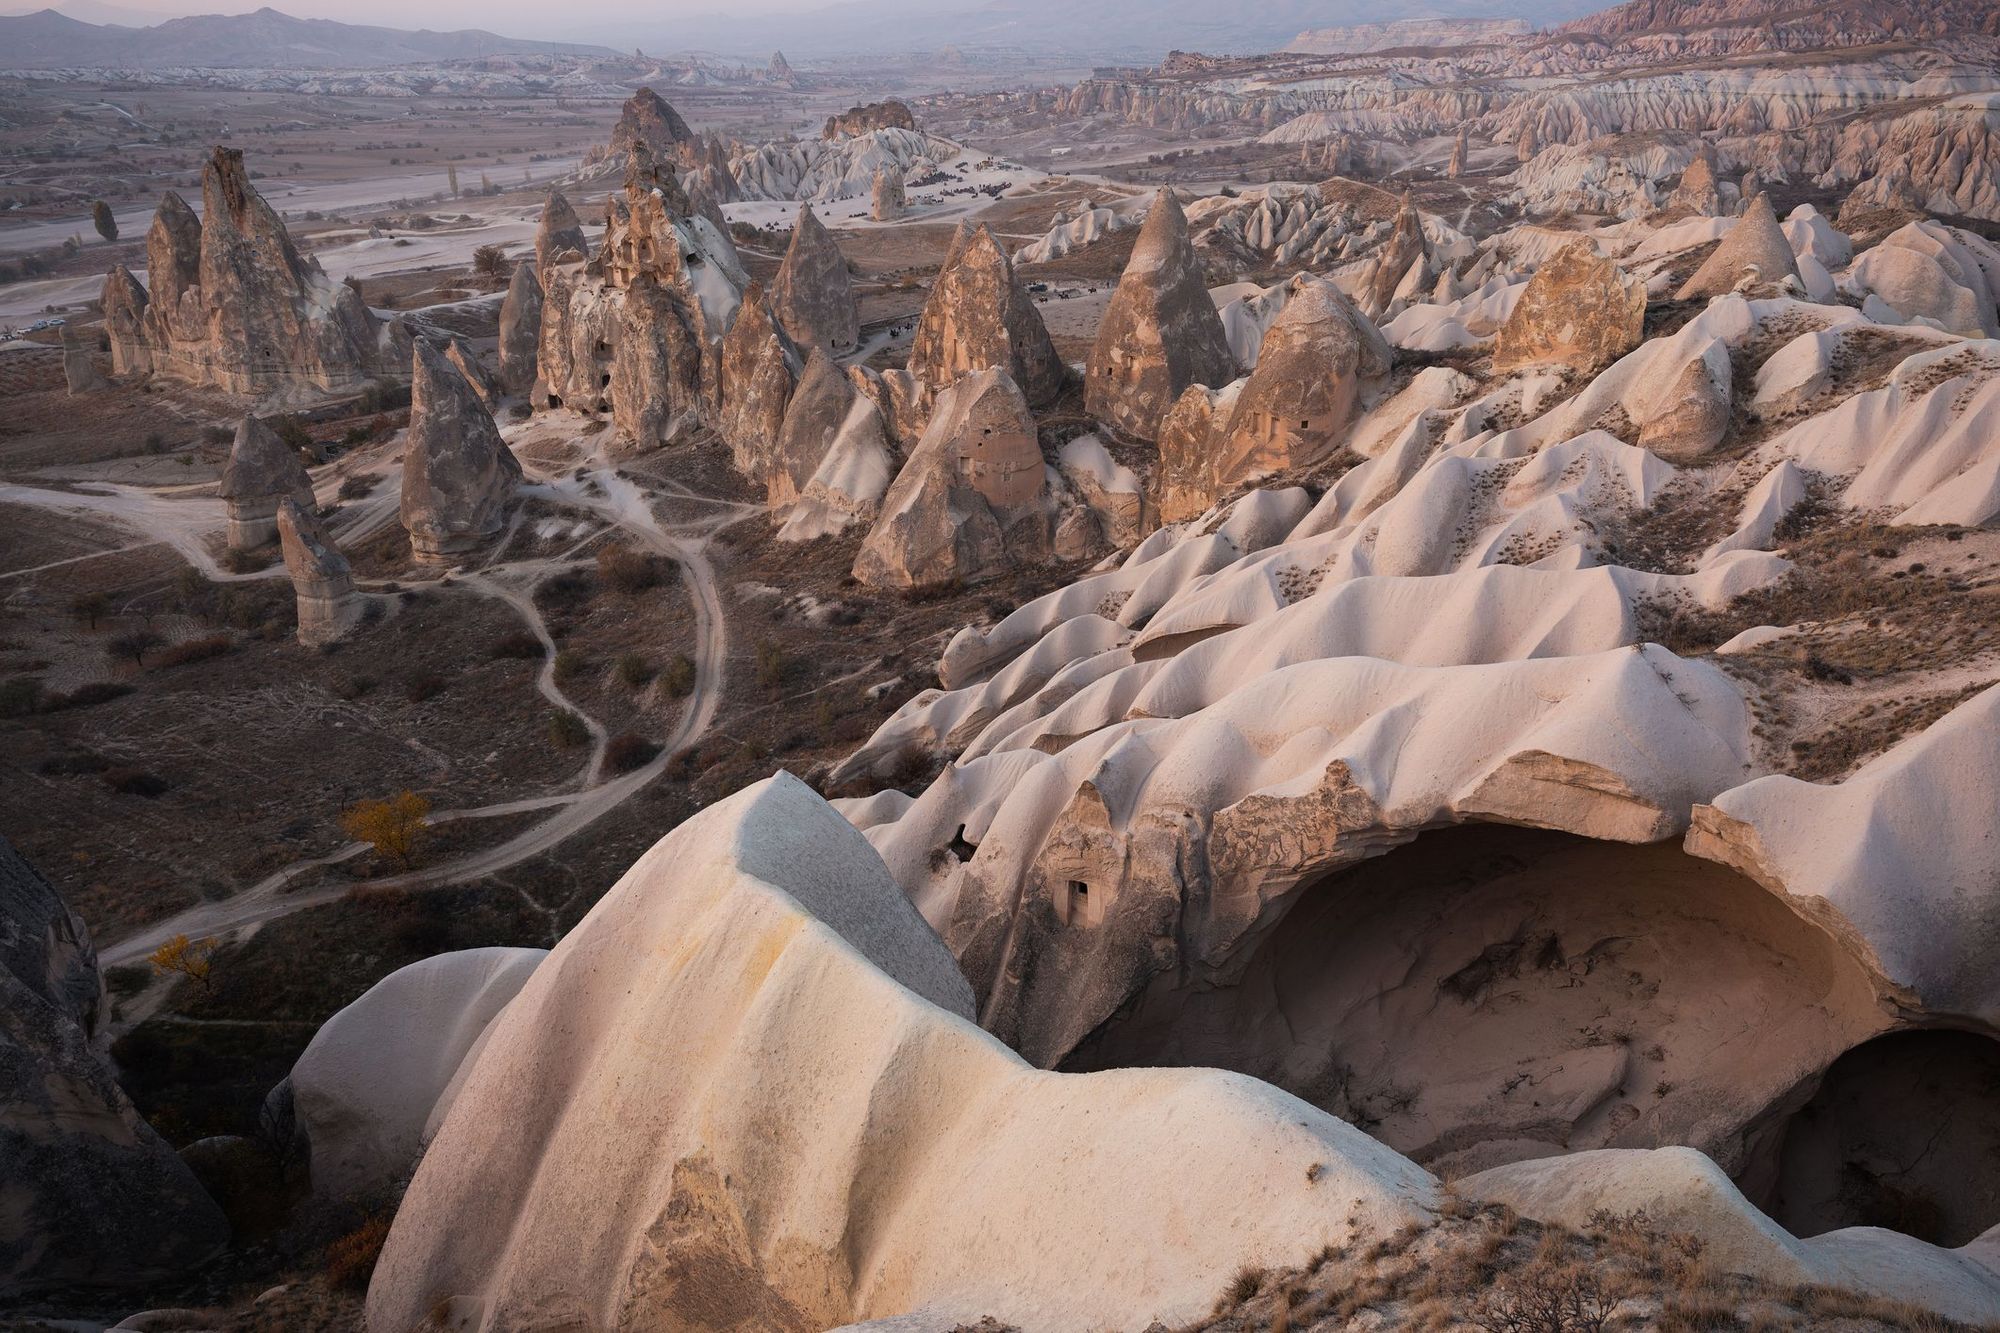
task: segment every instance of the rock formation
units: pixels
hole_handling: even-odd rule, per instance
[[[608,199],[604,239],[595,257],[575,256],[542,269],[543,303],[534,405],[612,412],[619,450],[639,451],[673,440],[689,427],[715,424],[723,412],[722,335],[734,319],[747,279],[725,234],[707,217],[691,210],[670,166],[652,156],[652,148],[642,139],[629,152],[624,190]]]
[[[1717,184],[1712,151],[1705,150],[1699,152],[1683,173],[1680,182],[1667,202],[1670,207],[1682,207],[1700,216],[1718,216],[1723,208]]]
[[[1429,287],[1428,250],[1421,218],[1406,193],[1395,216],[1390,234],[1373,256],[1354,294],[1356,306],[1371,320],[1385,320],[1397,313],[1399,302],[1405,303],[1417,292]]]
[[[1061,392],[1066,372],[1037,309],[1018,282],[1010,259],[986,227],[962,225],[936,278],[915,331],[908,366],[910,373],[931,392],[943,391],[964,374],[993,367],[1003,369],[1033,407],[1044,407]]]
[[[221,1213],[177,1155],[136,1113],[103,1054],[110,1012],[87,931],[54,890],[6,841],[0,839],[0,1161],[5,1163],[7,1214],[0,1226],[0,1295],[15,1296],[54,1288],[126,1286],[180,1278],[221,1251],[230,1233]]]
[[[497,405],[501,397],[501,391],[497,382],[477,355],[463,339],[453,337],[446,346],[445,358],[461,375],[489,410]]]
[[[845,112],[829,117],[822,131],[822,139],[831,140],[886,129],[916,130],[917,122],[908,105],[900,100],[891,99],[852,107]]]
[[[364,607],[354,585],[349,563],[328,534],[310,506],[302,506],[288,495],[279,502],[276,521],[285,566],[294,588],[297,606],[297,640],[306,647],[319,647],[342,639],[360,621]]]
[[[250,550],[266,545],[278,538],[277,514],[280,500],[290,497],[309,512],[317,507],[311,478],[296,449],[282,441],[270,427],[254,416],[244,416],[239,426],[216,493],[227,502],[229,547],[234,550]]]
[[[1302,1262],[1329,1238],[1360,1240],[1424,1218],[1435,1196],[1430,1179],[1349,1126],[1242,1078],[1208,1071],[1130,1071],[1085,1077],[1037,1073],[972,1025],[972,999],[950,958],[861,837],[797,780],[782,774],[694,816],[648,853],[534,974],[488,1030],[406,1194],[367,1295],[370,1328],[412,1330],[437,1311],[499,1326],[637,1328],[712,1325],[805,1330],[918,1312],[941,1329],[989,1315],[1035,1330],[1197,1319],[1239,1266]],[[1185,1152],[1185,1128],[1199,1124],[1203,1150]]]
[[[694,154],[697,138],[680,114],[650,87],[642,87],[625,102],[610,141],[606,159],[613,162],[625,162],[636,148],[648,149],[655,160],[676,162],[689,167],[696,165]]]
[[[441,954],[395,970],[325,1022],[294,1066],[289,1077],[298,1127],[309,1143],[313,1192],[336,1199],[371,1202],[387,1197],[408,1175],[421,1155],[427,1127],[469,1051],[475,1049],[488,1025],[520,991],[547,953],[541,949],[494,947]]]
[[[149,287],[143,300],[131,275],[119,268],[106,279],[104,302],[115,367],[151,372],[236,393],[352,390],[385,373],[400,373],[398,326],[382,326],[354,289],[328,279],[317,262],[297,252],[282,221],[250,185],[240,149],[216,148],[203,169],[203,211],[200,220],[177,194],[164,195],[147,239]]]
[[[95,365],[89,346],[65,330],[62,339],[62,352],[66,391],[72,397],[106,388],[106,382]]]
[[[538,372],[538,353],[544,296],[538,269],[533,263],[524,260],[516,264],[500,314],[498,351],[501,387],[509,396],[525,396],[531,394]]]
[[[1538,267],[1500,330],[1494,352],[1494,370],[1503,371],[1526,365],[1555,364],[1589,374],[1629,352],[1642,341],[1647,298],[1644,283],[1627,277],[1615,262],[1600,255],[1590,240],[1578,238]]]
[[[907,208],[904,172],[891,163],[877,169],[871,184],[870,218],[878,222],[893,222],[901,219]]]
[[[1187,218],[1171,190],[1160,190],[1101,323],[1088,363],[1084,398],[1089,414],[1127,436],[1142,440],[1156,439],[1162,418],[1192,383],[1218,387],[1234,378],[1234,364],[1215,305],[1209,296],[1189,238]]]
[[[721,345],[722,412],[717,431],[731,450],[733,464],[739,473],[755,482],[765,482],[771,473],[787,410],[805,366],[797,347],[777,323],[761,284],[752,284],[745,294],[737,318]]]
[[[1931,320],[1944,330],[1973,338],[2000,337],[2000,312],[1996,311],[1995,284],[2000,282],[2000,251],[1978,236],[1929,221],[1906,223],[1861,256],[1842,283],[1851,292],[1876,296],[1904,320],[1920,318]]]
[[[871,399],[858,395],[778,533],[780,541],[802,542],[839,534],[851,526],[873,523],[880,512],[880,502],[896,472],[895,458],[878,408]]]
[[[1766,196],[1758,195],[1729,230],[1716,250],[1676,293],[1676,300],[1702,299],[1733,291],[1743,286],[1774,287],[1788,277],[1798,282],[1799,276],[1791,248]]]
[[[471,550],[497,534],[507,505],[522,474],[520,465],[503,441],[491,415],[462,375],[432,346],[420,341],[415,348],[411,414],[406,439],[401,496],[401,518],[417,560],[437,561]]]
[[[990,368],[965,375],[938,397],[927,429],[883,499],[881,513],[857,557],[853,576],[869,586],[905,588],[978,581],[1016,564],[1047,559],[1053,538],[1053,511],[1036,426],[1022,393],[1003,369]]]
[[[1454,140],[1451,154],[1445,174],[1448,178],[1457,179],[1465,174],[1469,149],[1468,132],[1462,127]]]
[[[833,443],[850,416],[858,395],[852,382],[823,346],[813,347],[804,372],[786,408],[783,422],[763,478],[767,492],[767,501],[774,509],[790,505],[816,474]]]
[[[807,349],[822,344],[837,353],[852,350],[859,342],[860,322],[846,261],[837,244],[808,204],[801,204],[789,247],[769,290],[771,314],[794,342]]]
[[[555,266],[588,258],[589,250],[580,220],[568,199],[558,190],[551,190],[540,216],[535,241],[536,264],[538,272],[545,273]]]

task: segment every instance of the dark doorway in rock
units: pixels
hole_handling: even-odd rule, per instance
[[[1895,1032],[1860,1044],[1833,1062],[1808,1100],[1784,1121],[1775,1144],[1775,1179],[1751,1195],[1773,1218],[1801,1237],[1852,1226],[1879,1226],[1948,1247],[1964,1245],[2000,1221],[2000,1041],[1955,1029]]]

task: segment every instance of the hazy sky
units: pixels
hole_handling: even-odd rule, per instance
[[[87,22],[117,22],[123,15],[165,18],[194,14],[250,12],[267,4],[293,16],[431,29],[481,28],[509,35],[549,37],[571,22],[600,31],[634,21],[654,28],[679,16],[723,13],[772,14],[819,8],[826,0],[589,0],[583,13],[543,0],[3,0],[0,12],[19,12],[46,7],[60,8]]]

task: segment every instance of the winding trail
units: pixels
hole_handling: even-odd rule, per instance
[[[538,856],[588,828],[660,777],[674,757],[710,730],[720,709],[728,648],[728,629],[708,544],[714,534],[760,510],[757,506],[715,499],[670,482],[666,498],[714,505],[718,513],[687,524],[662,525],[641,487],[619,475],[599,454],[590,469],[564,478],[531,471],[527,491],[595,516],[627,539],[678,564],[693,612],[695,685],[657,756],[642,768],[604,780],[606,728],[563,695],[554,675],[555,643],[531,595],[538,578],[565,563],[552,558],[454,571],[454,587],[503,600],[518,613],[543,646],[544,658],[535,689],[548,702],[582,717],[594,740],[579,790],[521,798],[474,808],[433,813],[428,824],[549,812],[547,818],[494,846],[401,874],[366,881],[371,889],[429,890],[484,878]],[[106,486],[69,490],[0,485],[0,501],[67,512],[125,527],[151,544],[166,543],[216,582],[281,575],[284,569],[233,576],[217,564],[206,543],[223,524],[222,504],[190,487],[185,499],[140,487]],[[322,856],[290,864],[230,899],[201,903],[99,949],[105,966],[135,964],[173,937],[213,938],[241,933],[313,906],[343,899],[353,886],[343,882],[290,891],[301,878],[361,855],[367,844],[351,841]],[[349,540],[381,530],[395,510],[386,497],[370,497],[341,535]],[[159,1005],[155,986],[122,1007],[121,1028],[140,1022]]]

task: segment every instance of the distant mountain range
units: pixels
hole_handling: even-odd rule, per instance
[[[170,19],[145,28],[87,23],[52,10],[0,18],[0,68],[22,69],[91,66],[152,69],[178,67],[372,68],[494,56],[563,55],[609,56],[617,54],[605,47],[508,38],[480,30],[446,32],[412,31],[323,20],[297,19],[269,7],[241,15],[209,15]]]
[[[1521,19],[1549,26],[1601,8],[1591,0],[1413,0],[1390,9],[1378,0],[1264,0],[1239,4],[1201,0],[983,0],[846,0],[827,7],[774,20],[698,14],[655,23],[629,22],[616,29],[594,27],[587,35],[622,45],[636,42],[650,52],[691,44],[749,56],[774,45],[796,56],[921,50],[952,46],[967,50],[1001,48],[1040,55],[1068,54],[1083,62],[1156,59],[1171,49],[1240,54],[1281,50],[1308,30],[1380,23],[1388,19],[1478,20]],[[751,35],[761,29],[773,35],[760,43]]]

